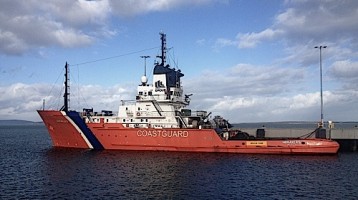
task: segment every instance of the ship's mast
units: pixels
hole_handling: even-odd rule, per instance
[[[69,104],[68,106],[69,102],[69,82],[68,84],[69,80],[68,75],[69,73],[68,64],[66,61],[65,68],[65,80],[64,82],[65,86],[64,99],[64,104],[62,108],[61,107],[61,111],[63,111],[68,112]]]
[[[166,50],[167,52],[166,43],[166,34],[162,32],[160,33],[161,39],[161,56],[157,56],[160,57],[162,61],[161,65],[164,66],[165,66],[166,58]]]

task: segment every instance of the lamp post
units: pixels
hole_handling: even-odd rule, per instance
[[[146,59],[151,57],[149,56],[141,56],[139,57],[144,58],[145,65],[144,70],[144,76],[146,76]]]
[[[327,46],[316,46],[313,48],[318,48],[320,53],[320,91],[321,107],[321,120],[319,126],[321,129],[324,125],[323,116],[323,97],[322,80],[322,48],[327,48]]]

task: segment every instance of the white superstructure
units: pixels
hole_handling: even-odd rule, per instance
[[[121,123],[124,127],[139,128],[204,128],[227,127],[227,122],[217,115],[213,120],[209,121],[208,117],[211,113],[208,114],[206,111],[193,111],[184,108],[190,104],[190,95],[183,94],[183,89],[181,83],[181,79],[184,75],[180,70],[172,68],[166,64],[166,36],[164,33],[160,33],[162,43],[161,56],[156,56],[161,59],[161,63],[157,62],[153,70],[153,77],[152,84],[148,84],[148,79],[145,73],[141,78],[141,82],[138,86],[135,100],[129,101],[122,100],[119,107],[117,117],[110,111],[103,111],[100,113],[93,113],[93,109],[84,109],[82,115],[85,118],[86,122],[98,123],[102,122],[107,123]]]
[[[133,126],[142,127],[165,128],[177,128],[185,126],[186,128],[188,126],[182,117],[181,111],[185,106],[189,105],[189,97],[184,98],[180,78],[184,76],[180,71],[172,68],[165,63],[166,46],[165,34],[161,33],[162,47],[162,55],[157,57],[162,59],[162,63],[156,63],[153,72],[153,77],[152,84],[148,84],[148,80],[145,75],[141,77],[141,83],[137,88],[136,100],[131,102],[129,101],[122,101],[122,103],[119,107],[118,117],[121,119],[121,123],[128,124],[129,127]]]

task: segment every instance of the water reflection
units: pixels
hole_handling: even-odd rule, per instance
[[[123,198],[143,197],[154,198],[172,198],[176,197],[191,198],[233,197],[246,196],[256,191],[255,195],[266,194],[276,197],[276,192],[290,188],[293,192],[301,193],[299,187],[308,184],[314,189],[320,185],[320,181],[324,180],[329,183],[330,179],[328,175],[334,175],[334,171],[339,167],[340,156],[300,156],[246,155],[211,153],[154,152],[142,151],[97,151],[70,149],[51,149],[45,154],[46,158],[44,167],[49,179],[48,185],[44,189],[44,193],[57,193],[59,197],[65,194],[74,197],[87,196],[116,195]]]

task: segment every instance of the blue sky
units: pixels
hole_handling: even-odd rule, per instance
[[[80,110],[84,107],[92,107],[96,110],[108,109],[117,110],[121,99],[134,99],[136,88],[143,73],[143,60],[139,56],[146,55],[152,56],[146,61],[150,73],[160,46],[159,31],[167,33],[168,56],[173,67],[177,65],[185,75],[182,79],[185,93],[193,93],[191,109],[212,111],[214,115],[222,115],[232,122],[300,121],[320,121],[319,51],[313,46],[328,45],[322,52],[323,62],[324,120],[343,121],[358,121],[358,113],[358,5],[358,1],[319,1],[299,0],[273,1],[255,0],[246,1],[234,0],[153,0],[119,1],[110,0],[92,1],[75,1],[71,0],[57,1],[23,1],[5,0],[0,2],[0,119],[22,119],[39,121],[36,110],[41,108],[45,98],[47,108],[58,109],[62,106],[61,89],[63,82],[63,68],[66,61],[71,65],[71,108]]]

